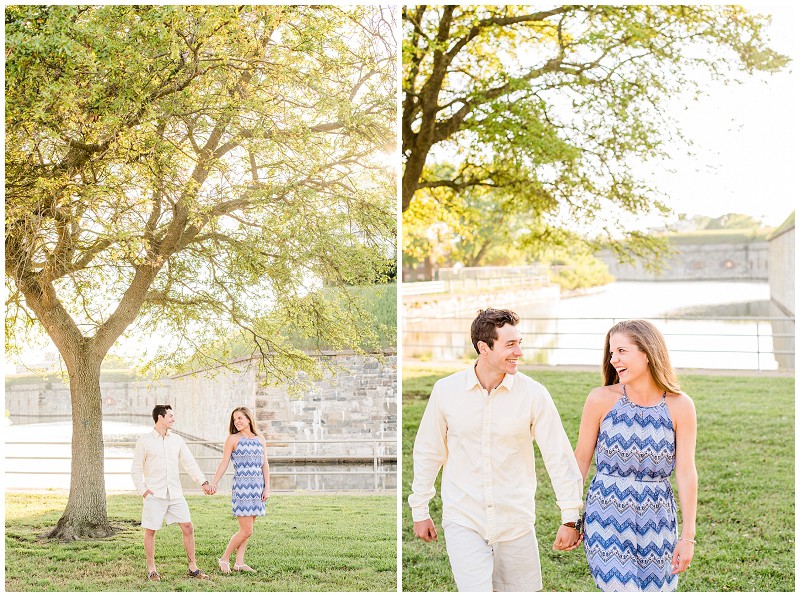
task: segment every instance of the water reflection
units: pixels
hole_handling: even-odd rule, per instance
[[[5,467],[5,487],[12,489],[69,489],[70,478],[72,425],[70,421],[5,425],[4,432],[6,454]],[[371,459],[365,458],[359,462],[305,462],[300,458],[288,459],[277,457],[271,462],[272,486],[275,490],[323,490],[330,491],[353,490],[390,490],[396,488],[396,458],[391,456],[381,459],[376,473]],[[118,446],[113,443],[133,443],[140,436],[151,431],[153,427],[104,419],[103,426],[105,449],[105,483],[107,491],[135,491],[130,474],[133,452],[133,445]],[[212,442],[204,444],[190,444],[191,451],[208,478],[212,477],[221,456],[221,446]],[[221,492],[230,492],[233,468],[230,464],[228,473],[218,487]],[[182,472],[181,477],[184,488],[193,491],[200,491],[189,476]]]
[[[533,300],[526,302],[524,295],[510,305],[521,317],[520,330],[524,338],[525,362],[555,365],[599,365],[606,332],[613,323],[622,319],[644,318],[652,320],[665,335],[675,366],[682,368],[704,368],[769,370],[778,368],[780,358],[782,366],[793,366],[793,354],[774,354],[794,351],[794,325],[792,321],[774,322],[766,318],[777,315],[769,310],[769,284],[732,282],[618,282],[587,294],[559,300]],[[473,357],[474,353],[469,337],[469,325],[474,315],[474,309],[447,317],[408,319],[404,322],[404,350],[407,358],[454,360]]]

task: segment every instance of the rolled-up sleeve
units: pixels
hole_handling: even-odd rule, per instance
[[[541,454],[556,495],[556,501],[561,511],[562,522],[576,521],[582,508],[583,478],[574,455],[573,449],[565,431],[555,404],[548,391],[542,387],[542,392],[533,403],[533,435]]]
[[[181,437],[178,456],[183,469],[187,472],[199,486],[207,480],[189,449]]]
[[[438,406],[438,382],[434,387],[422,418],[415,440],[413,452],[413,467],[414,473],[412,485],[412,493],[407,500],[412,510],[412,517],[414,522],[424,521],[430,518],[429,503],[435,494],[435,480],[447,457],[446,437],[447,433],[447,424]]]

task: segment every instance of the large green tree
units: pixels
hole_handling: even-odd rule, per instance
[[[446,188],[458,192],[477,187],[498,191],[496,203],[505,209],[531,215],[548,229],[561,228],[576,231],[590,222],[595,233],[613,235],[629,232],[629,247],[640,247],[644,255],[650,251],[646,238],[631,231],[631,214],[669,212],[668,205],[641,175],[639,165],[665,157],[667,142],[681,135],[667,108],[669,97],[697,88],[706,76],[728,81],[752,72],[782,69],[788,59],[767,47],[765,28],[769,20],[737,6],[636,6],[558,5],[536,10],[529,6],[416,6],[403,7],[402,151],[403,157],[402,208],[405,213],[415,199],[431,189]],[[443,162],[456,167],[437,168]]]
[[[271,379],[282,379],[314,362],[285,341],[288,330],[328,345],[357,345],[370,326],[356,300],[335,299],[332,293],[365,283],[379,283],[396,238],[394,172],[387,157],[395,143],[395,38],[391,11],[377,7],[105,6],[18,6],[6,8],[6,211],[7,349],[21,346],[41,327],[61,353],[69,376],[73,427],[71,483],[68,505],[51,536],[68,539],[111,534],[105,503],[99,364],[124,332],[161,343],[162,357],[181,363],[237,328],[248,339]]]

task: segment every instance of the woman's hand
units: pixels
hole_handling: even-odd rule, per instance
[[[679,540],[674,551],[672,561],[672,574],[679,574],[687,570],[690,566],[694,553],[694,543],[687,540]]]
[[[269,487],[265,487],[262,493],[262,501],[266,501],[270,496],[271,492]]]

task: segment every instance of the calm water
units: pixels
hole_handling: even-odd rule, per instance
[[[4,483],[7,488],[42,489],[68,489],[70,479],[72,422],[55,422],[34,424],[6,425],[3,430],[6,458]],[[105,483],[107,491],[135,490],[130,474],[133,447],[108,447],[105,451]],[[153,426],[145,426],[106,420],[103,424],[104,436],[106,440],[132,441],[151,430]],[[34,442],[21,444],[15,442]]]
[[[665,336],[674,366],[683,368],[753,369],[770,370],[779,368],[773,352],[772,323],[761,318],[768,316],[769,286],[765,283],[681,282],[648,283],[621,282],[612,284],[596,294],[560,300],[554,312],[558,320],[557,350],[551,351],[551,364],[597,364],[602,357],[601,351],[607,330],[615,320],[641,318],[652,320]],[[724,320],[725,317],[748,317],[744,320]],[[687,317],[700,319],[670,319],[678,317]],[[601,319],[568,319],[588,317]]]
[[[59,422],[32,424],[5,424],[3,431],[6,451],[4,485],[11,489],[68,489],[70,481],[72,422]],[[319,490],[328,491],[357,490],[370,491],[375,489],[388,490],[396,488],[396,462],[389,460],[382,462],[376,479],[372,464],[360,463],[341,464],[299,463],[278,463],[271,466],[271,487],[276,490]],[[131,491],[135,489],[130,473],[134,446],[107,446],[105,450],[105,485],[107,491]],[[105,442],[134,442],[140,436],[152,430],[152,426],[145,426],[108,420],[103,421],[104,438]],[[202,445],[192,444],[190,448],[198,463],[208,478],[212,477],[220,458],[221,452]],[[226,493],[230,491],[233,467],[232,463],[219,485],[219,491]],[[183,488],[198,491],[196,484],[182,471]]]
[[[778,368],[773,341],[779,334],[794,334],[793,323],[776,324],[765,318],[777,315],[769,312],[769,286],[765,283],[713,282],[618,282],[586,295],[551,301],[525,302],[524,295],[511,306],[522,318],[520,327],[524,340],[525,363],[599,365],[606,332],[614,322],[624,319],[645,318],[654,322],[664,334],[675,366],[682,368],[697,368],[771,370]],[[404,354],[406,358],[424,358],[436,360],[471,358],[474,354],[469,338],[469,325],[474,315],[465,313],[461,316],[432,318],[422,321],[404,322]]]

